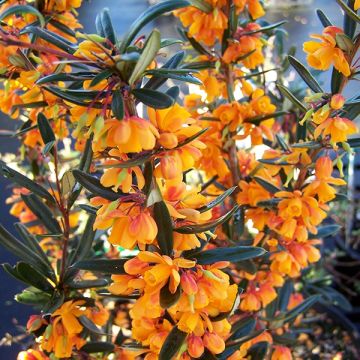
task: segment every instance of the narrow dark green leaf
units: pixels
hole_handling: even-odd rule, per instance
[[[325,225],[318,228],[317,234],[308,234],[310,235],[309,238],[317,238],[321,239],[330,236],[332,236],[338,232],[342,229],[342,226],[340,225],[334,224],[332,225]]]
[[[17,266],[12,266],[8,263],[3,263],[5,264],[1,264],[1,266],[6,273],[11,276],[15,279],[28,285],[26,281],[17,270],[16,267]]]
[[[65,38],[53,32],[46,29],[41,28],[34,26],[28,26],[19,33],[21,34],[25,34],[29,33],[33,34],[38,37],[53,45],[69,54],[72,54],[76,51],[77,45],[70,42]]]
[[[357,24],[358,23],[349,16],[345,16],[344,19],[344,26],[343,26],[345,34],[349,36],[351,38],[353,38],[356,30]],[[355,0],[348,0],[347,3],[348,7],[352,9],[354,9]]]
[[[241,35],[250,35],[258,33],[265,33],[272,30],[277,28],[286,23],[288,22],[285,20],[284,20],[282,21],[262,27],[256,30],[245,32]]]
[[[58,82],[62,81],[65,82],[82,81],[94,78],[93,74],[89,73],[87,75],[79,73],[80,74],[74,73],[61,73],[57,74],[53,74],[42,77],[36,81],[36,85],[41,85],[52,82]]]
[[[333,68],[331,79],[331,90],[332,94],[334,94],[338,93],[340,88],[343,77],[342,73],[340,73],[337,69]]]
[[[7,9],[0,14],[0,21],[2,21],[8,17],[8,16],[22,14],[31,14],[36,16],[39,20],[42,27],[46,26],[45,25],[45,20],[42,14],[35,8],[29,5],[16,5],[14,6],[8,7]]]
[[[164,342],[159,355],[159,360],[167,360],[171,359],[177,354],[181,347],[187,336],[187,333],[180,331],[175,325],[168,335]]]
[[[231,329],[232,333],[228,339],[228,341],[231,341],[239,339],[247,335],[252,332],[255,328],[256,324],[256,320],[252,317],[248,317],[240,320],[239,320],[233,324]]]
[[[80,352],[81,351],[91,354],[92,353],[109,353],[114,352],[115,348],[114,344],[113,344],[109,342],[89,342],[80,348]]]
[[[261,115],[250,118],[245,119],[245,122],[252,123],[255,125],[259,125],[261,122],[272,118],[276,118],[281,116],[289,114],[289,112],[285,111],[278,111],[270,114],[262,115]]]
[[[135,157],[117,164],[105,165],[97,165],[97,168],[101,169],[112,168],[128,168],[141,165],[145,163],[150,160],[150,158],[154,155],[151,151],[150,153],[144,154],[139,157]]]
[[[132,90],[132,94],[136,97],[136,99],[148,106],[157,109],[163,109],[171,107],[174,103],[174,99],[170,96],[164,93],[155,90],[144,88],[140,89],[136,89]]]
[[[201,213],[209,210],[222,203],[226,198],[232,194],[237,187],[238,186],[235,186],[227,190],[222,194],[207,204],[197,209],[197,210],[201,212]]]
[[[22,186],[36,194],[52,203],[55,203],[55,200],[51,194],[44,188],[40,185],[21,174],[15,170],[7,166],[4,162],[0,161],[0,171],[3,176],[9,179],[17,184],[17,185]]]
[[[286,311],[287,310],[290,298],[293,291],[293,281],[291,280],[286,280],[284,284],[280,289],[279,291],[278,304],[278,309],[282,312]]]
[[[204,128],[197,133],[189,137],[185,140],[177,145],[175,148],[176,149],[180,148],[190,143],[194,140],[198,138],[204,134],[205,132],[209,130],[209,128]]]
[[[228,221],[239,208],[239,205],[236,205],[226,214],[215,220],[207,223],[195,225],[185,225],[180,227],[174,228],[174,231],[184,234],[194,234],[204,232],[213,229],[227,221]]]
[[[51,152],[56,143],[56,141],[51,141],[47,143],[46,143],[44,147],[43,152],[42,152],[45,157],[49,152]]]
[[[254,176],[253,179],[266,190],[272,194],[274,194],[280,191],[282,190],[276,186],[265,179],[261,177],[257,176]]]
[[[110,283],[106,280],[108,279],[94,279],[96,280],[91,280],[75,281],[67,282],[67,286],[72,289],[84,289],[99,288],[107,287],[109,284]]]
[[[179,86],[174,86],[170,88],[166,91],[167,96],[168,95],[171,96],[174,100],[176,102],[180,94],[180,90]]]
[[[111,20],[109,9],[105,8],[107,9],[103,9],[100,15],[101,22],[105,37],[113,44],[115,45],[117,42],[115,31]]]
[[[88,330],[92,333],[94,334],[101,335],[105,335],[105,333],[94,324],[94,322],[84,315],[78,317],[79,322]]]
[[[180,51],[173,55],[159,70],[164,69],[175,69],[179,66],[183,59],[185,55],[185,51]],[[152,77],[145,85],[144,88],[150,88],[154,90],[158,88],[165,83],[167,79],[165,78]]]
[[[254,258],[264,255],[267,252],[263,248],[250,246],[235,246],[237,247],[225,248],[219,248],[203,251],[194,254],[193,253],[191,257],[197,260],[197,264],[206,265],[214,263],[218,261],[222,261],[237,262]]]
[[[185,0],[167,0],[159,3],[147,9],[133,22],[128,31],[121,42],[119,49],[120,53],[125,53],[126,49],[130,44],[140,30],[147,24],[163,14],[180,8],[185,7],[190,5],[189,1]]]
[[[212,57],[213,55],[204,47],[192,37],[186,32],[184,32],[185,37],[187,38],[194,50],[196,50],[199,54],[204,55],[205,55],[208,57]]]
[[[94,77],[90,83],[90,87],[96,86],[98,84],[102,81],[110,77],[112,74],[113,73],[112,70],[108,69],[106,69],[100,72]]]
[[[317,81],[315,79],[310,73],[297,59],[290,55],[288,55],[288,60],[292,66],[293,66],[296,71],[309,87],[310,89],[316,93],[322,93],[324,92]]]
[[[333,26],[333,24],[331,22],[321,9],[317,9],[316,11],[317,15],[321,22],[324,27]]]
[[[183,42],[183,41],[179,39],[174,39],[176,38],[172,39],[171,38],[167,39],[162,39],[161,42],[161,48],[167,47],[173,45],[178,44],[182,44]]]
[[[350,16],[350,18],[358,23],[360,23],[360,18],[355,11],[348,6],[343,0],[336,0],[337,2],[344,11],[349,18]],[[0,18],[1,20],[1,16]]]
[[[167,284],[161,288],[160,293],[160,306],[164,309],[166,309],[172,306],[177,303],[181,295],[181,288],[179,285],[175,293],[173,295],[169,290],[169,282],[167,282]]]
[[[24,262],[18,262],[16,266],[16,270],[21,276],[28,284],[46,292],[52,292],[54,288],[53,287],[49,282],[46,277],[35,269],[35,268],[28,264]]]
[[[104,198],[109,200],[114,201],[120,198],[122,194],[123,193],[116,193],[109,188],[107,188],[102,185],[101,184],[99,179],[84,172],[80,170],[76,169],[74,171],[73,169],[73,174],[77,181],[84,187],[92,194],[103,197]]]
[[[154,203],[154,219],[156,223],[159,230],[157,237],[158,243],[163,255],[171,255],[173,250],[173,227],[171,217],[166,205],[164,201]]]
[[[299,315],[304,313],[311,308],[314,304],[320,300],[320,296],[318,295],[314,295],[307,298],[300,304],[283,315],[281,315],[274,319],[273,323],[270,326],[271,329],[275,329],[279,327],[283,326],[283,324],[287,323],[293,320]]]
[[[76,248],[72,256],[72,258],[71,263],[82,260],[82,259],[86,258],[90,251],[95,237],[96,230],[93,229],[93,226],[96,219],[96,215],[95,215],[90,214],[88,219],[85,228]]]
[[[269,343],[265,341],[261,341],[251,346],[247,353],[247,355],[249,355],[252,360],[263,360],[265,359],[270,347],[270,345]]]
[[[301,110],[305,112],[307,111],[307,108],[302,104],[300,100],[296,98],[296,96],[291,93],[291,91],[284,86],[280,84],[276,84],[279,90],[283,96],[287,98],[297,107]]]
[[[29,208],[38,218],[51,233],[56,234],[62,233],[61,227],[55,218],[51,210],[34,194],[27,195],[21,195],[22,199]]]
[[[124,104],[123,97],[120,90],[115,90],[113,93],[112,103],[111,105],[112,111],[114,115],[118,120],[122,120],[124,117]]]
[[[77,269],[85,270],[94,272],[98,272],[108,274],[125,274],[124,266],[125,262],[132,258],[123,258],[121,259],[99,259],[83,260],[73,264],[73,267]]]
[[[6,249],[17,257],[31,264],[39,270],[40,272],[47,273],[49,272],[49,267],[43,263],[42,258],[38,255],[30,248],[26,246],[15,237],[11,234],[0,224],[0,244]]]
[[[194,84],[198,85],[202,85],[202,81],[195,77],[191,74],[180,74],[176,72],[178,71],[169,71],[171,70],[165,71],[158,71],[156,70],[161,70],[159,69],[155,70],[150,70],[145,73],[152,75],[157,78],[161,78],[177,80]],[[188,71],[191,72],[190,68]]]

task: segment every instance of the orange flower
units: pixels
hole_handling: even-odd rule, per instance
[[[349,64],[345,56],[343,51],[337,46],[336,39],[336,34],[344,34],[343,30],[335,26],[327,26],[323,31],[322,35],[311,35],[311,37],[317,39],[321,40],[321,42],[311,41],[305,42],[303,47],[305,52],[308,54],[307,59],[309,65],[316,69],[321,70],[328,70],[332,63],[336,69],[344,75],[348,77],[351,73],[350,69]]]
[[[36,350],[32,349],[28,349],[30,350],[20,352],[17,357],[17,360],[49,360],[49,359],[43,352]]]
[[[222,353],[225,349],[225,343],[224,341],[218,334],[214,333],[206,332],[203,338],[203,341],[204,345],[210,352],[214,354],[218,354]]]
[[[358,129],[354,122],[346,118],[342,118],[338,116],[332,118],[328,118],[325,120],[321,121],[314,119],[314,122],[318,125],[314,132],[314,138],[317,139],[321,134],[324,138],[328,135],[330,136],[330,140],[335,144],[338,142],[343,142],[347,141],[347,136],[357,133]]]
[[[202,339],[200,336],[190,335],[187,339],[187,350],[190,356],[194,358],[198,358],[201,357],[204,352],[204,344]]]
[[[327,202],[335,198],[336,194],[336,190],[328,184],[338,185],[336,186],[346,185],[346,183],[343,179],[335,178],[331,176],[333,169],[332,160],[327,156],[319,158],[316,162],[315,171],[316,180],[311,182],[304,190],[304,194],[312,196],[315,194],[317,195],[320,202]]]
[[[208,13],[202,11],[195,7],[190,6],[179,10],[174,13],[180,20],[185,27],[189,27],[188,33],[190,37],[192,37],[198,41],[203,42],[209,46],[213,46],[217,39],[220,41],[222,39],[223,33],[227,26],[228,20],[221,8],[216,7]]]

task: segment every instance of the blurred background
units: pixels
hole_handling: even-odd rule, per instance
[[[322,26],[316,15],[315,10],[320,7],[335,25],[341,25],[342,17],[335,0],[269,0],[267,4],[267,12],[266,19],[270,22],[275,22],[285,19],[289,22],[283,26],[288,32],[287,47],[295,45],[298,49],[296,56],[300,61],[305,61],[305,55],[302,51],[302,43],[309,38],[309,34],[322,32]],[[153,0],[94,0],[88,1],[84,0],[82,6],[79,10],[79,20],[84,26],[84,31],[90,33],[96,32],[94,24],[96,16],[102,8],[108,7],[116,30],[119,37],[125,32],[133,20],[152,3],[158,2]],[[17,335],[17,326],[25,326],[30,309],[23,305],[16,304],[13,299],[15,294],[21,291],[22,287],[17,281],[10,279],[7,274],[0,270],[0,281],[1,285],[0,300],[1,315],[0,330],[0,339],[3,338],[2,343],[6,344],[6,332]],[[5,200],[10,195],[9,182],[1,176],[0,183],[1,222],[8,230],[13,231],[12,223],[16,220],[9,215],[9,206],[5,206]],[[160,30],[164,37],[177,37],[177,22],[172,16],[162,17],[155,25]],[[16,140],[1,136],[0,147],[0,153],[15,152],[17,148]],[[14,360],[19,349],[17,345],[10,347],[6,346],[0,348],[0,359]],[[18,126],[15,122],[2,115],[0,119],[0,129],[13,130]],[[16,260],[4,250],[0,248],[0,263],[7,262],[14,264]],[[328,80],[323,78],[326,87]]]

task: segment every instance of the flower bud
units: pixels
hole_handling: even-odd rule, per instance
[[[196,294],[198,290],[198,287],[194,278],[190,273],[186,272],[181,275],[180,283],[181,281],[181,286],[183,290],[186,294],[191,295]]]
[[[193,358],[197,358],[201,357],[204,351],[204,346],[202,338],[198,336],[190,335],[187,341],[188,351],[189,355]]]
[[[341,109],[343,106],[345,102],[345,98],[340,94],[336,94],[331,97],[330,105],[332,109],[337,110]]]
[[[31,315],[27,323],[26,327],[28,332],[33,332],[39,329],[40,329],[43,324],[46,324],[45,320],[43,319],[41,315]]]
[[[205,346],[211,353],[216,354],[222,353],[225,349],[225,343],[223,339],[218,335],[216,333],[212,333],[206,332],[203,338],[203,342]]]

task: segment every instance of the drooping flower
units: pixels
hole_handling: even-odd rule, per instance
[[[317,39],[321,40],[321,42],[309,41],[304,43],[304,51],[308,54],[307,59],[309,65],[316,69],[321,70],[327,70],[333,64],[335,68],[343,74],[343,75],[348,77],[351,73],[349,64],[344,53],[342,49],[337,46],[336,37],[337,34],[344,34],[343,30],[335,26],[327,26],[323,31],[322,35],[311,35],[311,37]]]

